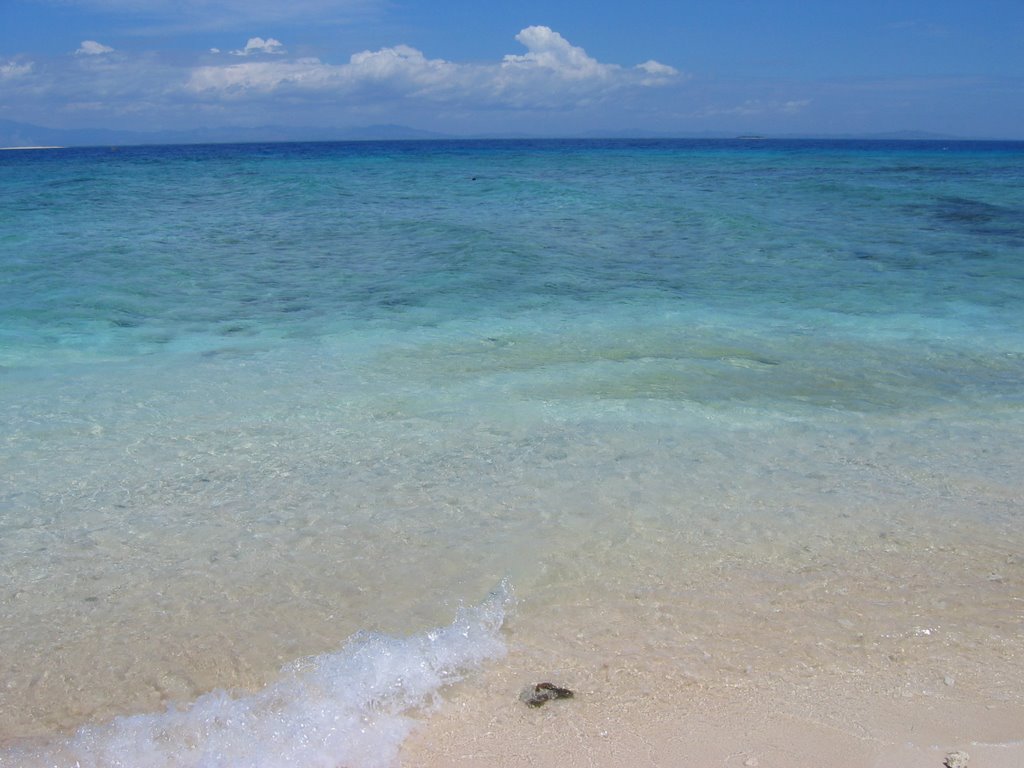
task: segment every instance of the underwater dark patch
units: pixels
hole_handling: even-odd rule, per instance
[[[1015,245],[1024,244],[1024,209],[1008,206],[997,205],[978,200],[959,197],[942,197],[937,200],[930,210],[932,219],[945,228],[954,229],[971,235],[1008,241]]]

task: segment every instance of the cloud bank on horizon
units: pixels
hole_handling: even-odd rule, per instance
[[[604,99],[626,89],[662,86],[682,77],[675,68],[651,60],[630,69],[600,62],[547,26],[530,26],[515,36],[528,52],[521,55],[508,54],[496,64],[469,64],[429,58],[413,47],[401,45],[356,53],[344,64],[327,64],[314,57],[279,61],[263,60],[231,64],[215,63],[193,68],[182,90],[209,101],[251,99],[284,92],[293,97],[333,96],[373,100],[386,93],[388,99],[400,98],[439,105],[502,107],[513,109],[568,108],[591,100]],[[281,43],[252,38],[243,52],[278,53]]]
[[[493,133],[576,134],[592,131],[689,134],[711,131],[743,133],[846,133],[920,130],[963,135],[1024,138],[1024,61],[1012,29],[1024,27],[1024,5],[1017,0],[979,0],[977,9],[937,6],[928,0],[901,0],[854,9],[839,4],[809,8],[799,0],[778,0],[770,8],[752,8],[743,0],[724,0],[699,12],[668,0],[653,0],[641,15],[621,0],[567,0],[555,7],[528,0],[513,6],[473,6],[457,0],[291,0],[27,0],[8,6],[0,33],[0,118],[60,128],[99,127],[144,130],[271,125],[341,128],[386,123],[455,134]]]
[[[214,47],[198,61],[178,67],[154,54],[130,54],[96,40],[84,40],[66,56],[43,61],[14,58],[0,64],[0,74],[7,93],[58,104],[63,111],[133,117],[145,109],[154,114],[189,113],[201,116],[272,114],[275,106],[286,100],[289,110],[312,116],[319,106],[334,105],[334,113],[382,117],[398,103],[405,112],[440,110],[465,114],[476,111],[565,111],[588,108],[614,100],[625,103],[638,92],[684,82],[688,77],[672,66],[650,59],[631,67],[601,62],[548,26],[536,25],[522,29],[515,37],[526,53],[508,54],[496,62],[458,62],[429,57],[416,48],[402,44],[354,53],[343,63],[328,63],[316,57],[290,57],[286,45],[274,37],[251,36],[242,47],[224,52]],[[109,0],[125,5],[131,0]]]

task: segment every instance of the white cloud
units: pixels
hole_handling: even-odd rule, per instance
[[[506,55],[502,62],[502,67],[528,70],[536,68],[544,69],[563,77],[574,78],[607,77],[621,68],[616,65],[602,64],[587,55],[583,48],[572,45],[558,33],[545,26],[532,26],[524,29],[517,34],[515,39],[528,49],[528,53],[521,55]]]
[[[29,74],[33,68],[33,63],[31,62],[20,64],[14,61],[9,61],[0,65],[0,80],[12,80]]]
[[[317,123],[401,122],[426,126],[444,124],[465,129],[482,121],[511,126],[510,120],[557,122],[582,110],[593,116],[603,104],[618,119],[649,107],[660,109],[663,101],[650,98],[661,87],[685,79],[674,69],[653,61],[629,67],[598,61],[548,27],[528,27],[516,37],[525,49],[484,62],[460,62],[431,57],[406,44],[360,51],[338,62],[287,54],[280,39],[251,37],[236,57],[227,46],[215,52],[205,47],[186,63],[180,53],[170,55],[156,51],[117,51],[95,40],[83,41],[75,56],[60,56],[30,64],[27,57],[0,58],[0,89],[24,112],[91,114],[97,123],[129,114],[139,126],[168,126],[204,122],[250,124],[290,120]]]
[[[252,94],[270,93],[288,84],[295,85],[309,89],[321,88],[332,79],[332,68],[315,60],[302,60],[294,62],[250,62],[225,66],[204,66],[193,70],[185,87],[187,91],[200,94],[234,97]]]
[[[286,51],[281,42],[273,38],[264,39],[260,37],[250,37],[243,49],[231,51],[232,54],[238,56],[247,56],[262,53],[267,54],[284,55]]]
[[[369,96],[413,98],[435,104],[524,108],[569,107],[593,102],[624,89],[660,86],[680,77],[677,70],[652,60],[631,69],[598,61],[548,27],[534,26],[522,30],[515,38],[528,50],[525,54],[505,56],[495,64],[462,64],[427,57],[413,46],[401,45],[356,53],[344,64],[337,65],[311,59],[248,62],[229,65],[208,65],[193,69],[184,90],[210,99],[255,97],[283,90],[293,93],[348,95],[364,92]],[[268,45],[279,46],[278,41],[253,38],[245,48],[265,51]]]
[[[662,64],[654,60],[649,60],[641,64],[637,65],[637,69],[641,69],[651,75],[659,76],[672,77],[678,75],[679,71],[670,66]]]
[[[190,91],[211,96],[241,97],[247,94],[266,94],[285,89],[313,92],[332,91],[336,93],[353,92],[364,86],[386,87],[390,92],[413,93],[439,87],[447,82],[453,84],[459,73],[456,66],[443,60],[429,60],[419,51],[408,46],[397,46],[373,52],[366,51],[352,55],[348,64],[331,65],[314,58],[302,58],[292,61],[258,61],[222,66],[205,66],[194,69],[186,87]]]
[[[636,66],[635,69],[638,73],[642,73],[640,83],[646,86],[657,86],[664,85],[670,82],[690,79],[688,75],[684,75],[676,69],[672,67],[653,60],[649,60]]]
[[[105,45],[93,40],[86,40],[81,42],[80,46],[75,52],[76,55],[100,55],[110,53],[114,51],[112,47]]]
[[[443,89],[447,86],[456,87],[470,70],[442,59],[428,59],[422,52],[409,46],[400,45],[373,52],[366,51],[352,55],[348,65],[342,68],[340,73],[347,84],[354,86],[365,84],[389,85],[392,90],[423,93]]]

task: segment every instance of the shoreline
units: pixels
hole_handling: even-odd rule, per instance
[[[652,755],[648,765],[837,766],[941,766],[944,755],[955,750],[993,755],[982,766],[1024,766],[1024,674],[1018,664],[1022,646],[1020,533],[1014,529],[1013,490],[989,478],[985,492],[969,474],[957,494],[953,478],[943,475],[945,499],[920,491],[901,503],[847,510],[841,503],[827,511],[828,528],[778,516],[714,519],[698,513],[701,528],[621,512],[622,530],[606,539],[578,539],[569,527],[549,551],[532,553],[514,581],[518,604],[500,634],[509,651],[504,660],[488,662],[441,692],[437,711],[410,710],[419,727],[402,748],[404,767],[533,765],[554,749],[571,765],[639,765],[630,755],[641,749]],[[193,645],[188,660],[176,642],[174,662],[162,667],[199,692],[258,690],[236,676],[212,655],[211,645]],[[46,734],[25,732],[33,714],[12,706],[0,731],[0,744],[46,743]],[[530,710],[518,697],[525,687],[544,681],[572,689],[577,697]],[[107,722],[110,716],[161,712],[134,694],[103,715],[97,710],[85,720]],[[38,706],[67,689],[61,677],[27,683]],[[107,633],[98,633],[75,654],[100,660],[111,649]],[[196,693],[168,687],[162,698],[188,708]],[[245,633],[247,647],[281,648],[273,638]],[[741,477],[733,477],[734,502],[747,509]],[[221,671],[207,683],[192,676],[206,667]],[[806,491],[788,477],[794,505]],[[965,515],[960,503],[974,497],[974,513]],[[280,677],[269,665],[259,676]],[[281,660],[302,658],[312,647]],[[65,698],[65,715],[76,714]]]
[[[505,628],[510,656],[446,692],[444,702],[402,746],[402,768],[507,768],[554,762],[572,768],[715,766],[759,768],[941,768],[950,753],[967,753],[967,768],[1021,768],[1024,764],[1024,701],[1015,626],[1022,618],[1016,589],[1019,559],[984,542],[971,542],[969,531],[950,529],[947,537],[913,536],[896,547],[845,538],[851,561],[835,562],[841,551],[778,567],[771,556],[758,562],[728,559],[714,578],[695,589],[677,588],[649,569],[654,559],[614,586],[595,572],[571,600],[549,593],[527,598]],[[520,699],[521,691],[543,680],[574,690],[574,698],[530,709]],[[945,566],[931,571],[921,568],[926,551]],[[969,595],[986,612],[966,615]],[[685,581],[686,565],[672,557]]]
[[[56,163],[11,160],[13,232],[7,323],[4,484],[4,685],[0,687],[0,750],[72,738],[75,759],[0,757],[0,766],[106,765],[195,767],[213,753],[226,765],[309,765],[311,747],[332,766],[389,766],[413,724],[422,730],[404,749],[405,765],[637,765],[939,765],[952,750],[1016,753],[1024,726],[1024,440],[1024,331],[1012,282],[1024,229],[1014,216],[1013,157],[1006,153],[832,150],[754,156],[742,150],[615,151],[573,144],[524,154],[486,145],[450,153],[437,147],[140,149],[118,160],[69,148]],[[507,579],[518,609],[477,644],[452,623]],[[578,694],[529,710],[519,694],[543,681]],[[453,659],[438,677],[408,690],[425,653]],[[377,741],[355,758],[343,732]]]
[[[1024,763],[1024,702],[1020,656],[1020,560],[1014,535],[999,543],[969,528],[919,520],[899,537],[844,534],[828,543],[808,536],[780,551],[777,542],[722,550],[704,563],[691,547],[668,541],[648,552],[623,541],[610,548],[561,549],[538,562],[537,580],[523,584],[517,606],[500,633],[509,653],[501,660],[489,661],[440,692],[436,709],[410,710],[417,728],[402,746],[397,765],[427,768],[527,766],[557,758],[565,766],[726,766],[796,768],[940,768],[946,755],[960,750],[971,755],[971,768],[1020,768]],[[519,697],[524,688],[543,681],[572,689],[575,697],[531,709]],[[648,544],[662,537],[653,529],[642,536]],[[889,507],[885,518],[897,520],[901,510]]]
[[[1024,716],[1021,705],[968,702],[946,697],[872,697],[838,688],[816,691],[799,702],[757,689],[662,691],[620,705],[609,690],[583,689],[575,699],[532,710],[517,701],[508,675],[491,675],[485,695],[463,688],[404,743],[400,765],[404,768],[507,768],[553,762],[571,768],[613,768],[617,766],[724,766],[748,768],[942,768],[950,754],[965,753],[968,767],[1019,768],[1024,762],[1024,746],[1019,725]],[[834,681],[820,680],[822,690]]]

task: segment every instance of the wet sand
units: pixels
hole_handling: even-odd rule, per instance
[[[553,764],[575,767],[611,768],[615,766],[729,766],[753,768],[940,768],[952,752],[967,753],[968,765],[989,768],[1019,768],[1024,762],[1021,725],[1024,709],[1010,704],[967,704],[948,697],[926,697],[867,699],[822,679],[820,692],[798,701],[779,699],[767,691],[658,691],[642,701],[619,704],[607,692],[584,690],[579,698],[531,710],[509,698],[483,705],[469,696],[456,697],[405,745],[402,766],[499,768]]]
[[[638,551],[564,552],[565,577],[578,579],[576,591],[554,586],[526,594],[505,627],[509,656],[446,693],[444,702],[404,746],[402,766],[520,766],[550,764],[569,766],[679,766],[940,768],[950,752],[967,752],[970,766],[1024,767],[1024,570],[1018,540],[1009,534],[1000,545],[971,526],[926,526],[919,519],[917,528],[892,537],[846,535],[829,542],[787,541],[788,548],[733,548],[714,563],[687,559],[662,547],[651,558]],[[519,699],[522,689],[543,681],[572,689],[576,696],[531,709]],[[547,575],[557,581],[557,563],[550,562]]]
[[[972,662],[970,646],[982,639],[960,644],[954,622],[938,623],[941,607],[926,608],[924,598],[900,605],[910,622],[922,621],[865,644],[863,655],[828,647],[832,640],[814,635],[815,618],[804,614],[788,620],[753,615],[745,629],[727,617],[716,622],[704,606],[671,606],[622,597],[618,605],[602,609],[595,600],[534,611],[528,604],[508,624],[509,657],[447,692],[444,701],[404,745],[401,765],[429,768],[535,766],[545,764],[599,768],[618,766],[730,766],[749,768],[940,768],[949,754],[960,750],[970,756],[969,765],[987,768],[1024,767],[1024,679],[1020,639],[996,636],[998,623],[977,630],[989,651]],[[572,688],[575,697],[530,708],[521,700],[521,691],[541,681]],[[1007,596],[1007,620],[1020,622],[1021,592]],[[686,632],[681,625],[704,618],[704,624]],[[740,585],[740,580],[723,586],[723,594]],[[718,634],[736,631],[731,641]],[[781,588],[780,601],[792,598]]]

